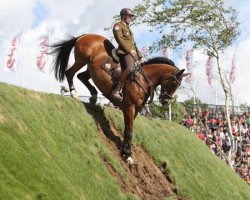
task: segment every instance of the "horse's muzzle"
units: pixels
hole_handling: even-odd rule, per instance
[[[163,105],[170,104],[172,99],[174,98],[167,94],[163,94],[165,95],[160,95],[159,98],[160,103]]]
[[[164,105],[170,104],[172,99],[163,99],[165,100],[160,100],[160,102],[163,106]]]

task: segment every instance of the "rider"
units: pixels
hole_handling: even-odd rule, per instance
[[[116,23],[113,27],[113,32],[115,39],[118,44],[118,49],[117,53],[120,59],[120,61],[122,69],[122,73],[120,78],[116,83],[115,87],[111,94],[111,97],[117,100],[122,101],[123,99],[121,92],[122,87],[128,76],[134,69],[135,65],[135,61],[139,60],[141,57],[140,53],[135,43],[132,31],[130,29],[129,25],[134,15],[132,10],[128,8],[123,8],[120,12],[121,21]]]

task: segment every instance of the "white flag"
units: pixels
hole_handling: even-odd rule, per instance
[[[212,82],[212,75],[213,71],[212,73],[213,69],[213,59],[210,57],[209,56],[206,62],[206,71],[207,79],[210,86]]]
[[[47,55],[47,50],[49,42],[49,35],[47,34],[45,35],[44,35],[38,38],[38,53],[37,57],[36,64],[37,69],[43,72],[44,72],[47,61],[48,56]]]
[[[186,50],[185,55],[186,66],[186,70],[189,74],[187,81],[188,79],[190,80],[192,79],[193,67],[193,62],[192,55],[193,57],[192,53],[193,54],[191,50]]]
[[[229,75],[229,79],[231,83],[232,84],[233,84],[235,80],[235,76],[236,64],[236,54],[234,54],[231,62],[231,67]]]
[[[170,48],[163,48],[162,51],[162,57],[169,58],[167,59],[172,59],[172,49]]]
[[[22,35],[22,30],[21,32],[14,36],[11,40],[9,48],[7,49],[6,60],[5,58],[4,69],[6,71],[15,71],[17,67],[18,63],[20,63],[20,55],[21,51],[20,50]]]

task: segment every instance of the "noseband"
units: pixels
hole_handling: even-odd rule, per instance
[[[166,83],[168,84],[164,87],[162,92],[159,96],[160,100],[161,99],[164,97],[168,98],[166,99],[171,99],[172,101],[173,97],[169,95],[167,90],[166,87],[167,89],[169,85],[174,81],[176,81],[178,83],[177,88],[179,87],[181,83],[180,82],[177,78],[176,75],[179,71],[178,69],[177,71],[171,74],[172,75],[168,77],[161,80],[161,82],[165,80],[171,79]]]

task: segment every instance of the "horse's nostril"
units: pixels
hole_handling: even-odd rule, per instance
[[[162,105],[170,104],[171,103],[171,99],[165,99],[162,101]]]

